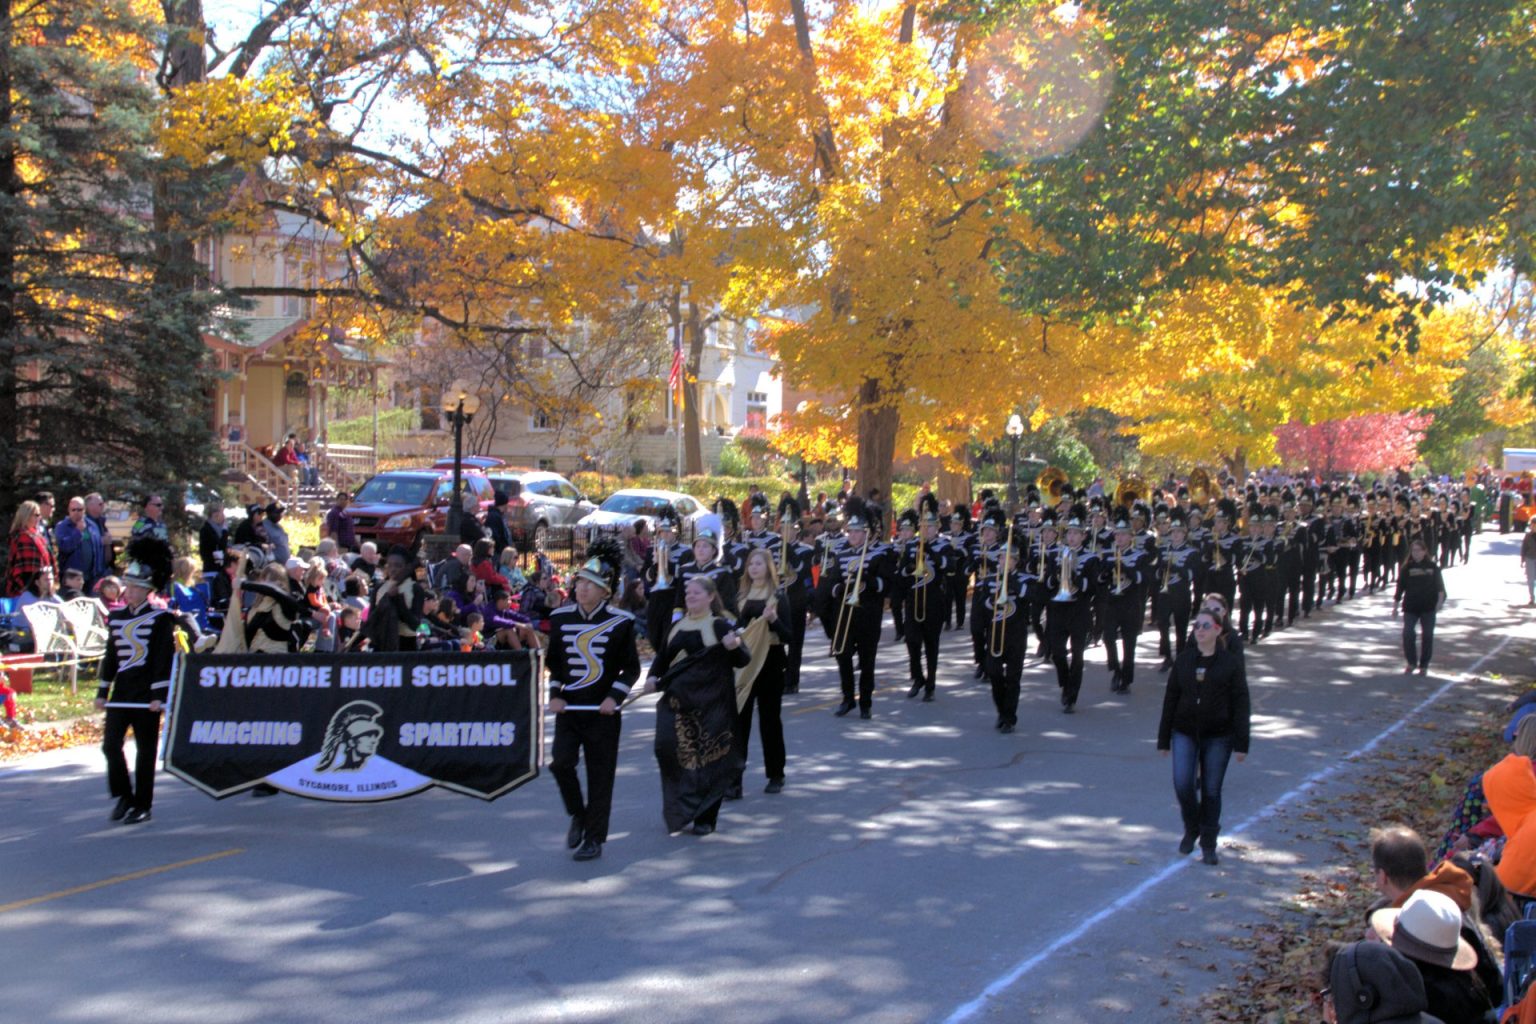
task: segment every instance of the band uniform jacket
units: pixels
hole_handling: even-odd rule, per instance
[[[135,608],[119,608],[108,615],[109,638],[101,664],[97,698],[113,703],[142,704],[168,700],[175,652],[175,616],[167,610],[156,607],[146,602]]]
[[[621,705],[642,671],[636,646],[635,619],[630,613],[616,609],[604,601],[587,616],[574,601],[555,610],[549,615],[550,635],[547,662],[550,675],[550,696],[561,698],[571,705],[596,708],[607,697]]]

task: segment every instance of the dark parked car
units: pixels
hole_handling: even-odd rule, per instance
[[[358,542],[373,541],[383,552],[396,543],[416,551],[425,535],[445,532],[453,490],[452,460],[446,470],[438,467],[385,471],[371,478],[355,493],[350,509]],[[482,511],[492,505],[492,485],[482,471],[466,466],[463,473],[463,488],[476,496]]]

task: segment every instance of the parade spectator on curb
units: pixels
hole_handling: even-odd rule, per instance
[[[225,508],[221,502],[214,501],[205,506],[204,520],[199,529],[198,546],[202,573],[210,576],[221,571],[227,554],[230,537]]]
[[[509,495],[503,491],[497,489],[493,494],[493,507],[487,512],[484,523],[486,536],[493,544],[493,559],[499,562],[503,552],[512,545],[510,525],[508,521]]]
[[[494,587],[507,591],[511,591],[511,584],[506,577],[496,571],[496,564],[494,560],[494,542],[489,538],[485,538],[475,543],[470,569],[472,576],[488,587]]]
[[[473,490],[466,490],[461,497],[461,511],[459,537],[463,543],[472,546],[486,535],[480,521],[480,508],[478,495]]]
[[[1521,564],[1525,575],[1528,592],[1528,598],[1527,607],[1536,607],[1536,530],[1529,529],[1525,532],[1522,542],[1520,554]]]
[[[61,604],[64,600],[57,594],[52,568],[45,568],[34,576],[32,582],[17,600],[17,608],[25,608],[34,604],[42,603]]]
[[[65,569],[80,571],[84,579],[84,590],[89,591],[99,579],[106,575],[108,558],[107,535],[98,523],[87,514],[87,498],[75,497],[68,500],[66,517],[55,526],[54,535],[61,562]]]
[[[52,492],[44,490],[37,493],[33,499],[39,506],[41,517],[40,527],[46,537],[52,562],[57,572],[61,562],[54,531],[55,507],[55,498]]]
[[[108,612],[116,610],[125,606],[122,583],[117,576],[109,575],[97,582],[96,595]]]
[[[164,509],[164,498],[159,495],[150,495],[144,502],[141,515],[131,528],[131,540],[136,540],[146,536],[152,536],[161,541],[169,544],[169,530],[163,519]]]
[[[1333,945],[1328,949],[1323,974],[1324,986],[1317,994],[1326,1024],[1446,1024],[1425,1012],[1428,1003],[1421,975],[1410,960],[1382,942],[1361,941],[1341,946]]]
[[[20,503],[12,521],[9,539],[6,573],[3,597],[20,597],[44,569],[52,571],[53,563],[46,535],[41,528],[41,509],[35,501],[27,500]]]
[[[296,486],[302,481],[301,472],[301,465],[297,449],[297,439],[295,434],[289,433],[282,446],[275,452],[272,460],[273,464],[289,476]]]
[[[1476,975],[1477,956],[1470,944],[1461,936],[1462,915],[1455,902],[1442,891],[1418,890],[1408,896],[1401,908],[1381,909],[1370,916],[1370,928],[1375,937],[1406,957],[1418,968],[1425,990],[1427,1011],[1446,1024],[1483,1024],[1493,1007],[1492,998]]]
[[[341,604],[345,607],[351,607],[358,611],[360,616],[366,616],[370,606],[369,601],[369,596],[371,588],[369,577],[362,573],[354,571],[344,579],[342,587],[342,597]]]
[[[343,553],[357,550],[354,519],[350,511],[351,497],[350,493],[344,490],[338,492],[321,525],[320,537],[332,539]]]
[[[291,653],[301,649],[304,629],[300,625],[307,614],[307,607],[302,599],[291,591],[288,584],[288,575],[283,566],[274,563],[266,566],[256,581],[243,581],[242,589],[258,597],[244,618],[246,648],[253,653]]]
[[[292,557],[291,544],[285,528],[280,524],[287,508],[282,502],[272,501],[266,508],[265,532],[270,546],[271,560],[279,564],[285,564]]]
[[[265,517],[266,513],[264,506],[254,503],[246,507],[247,516],[234,530],[234,542],[235,546],[259,548],[269,559],[272,552],[272,545],[266,529]]]
[[[352,571],[362,573],[368,581],[371,589],[376,590],[385,579],[385,568],[380,556],[376,543],[372,541],[364,541],[359,547],[357,557],[351,561]]]
[[[68,602],[85,595],[86,591],[83,574],[77,569],[64,569],[59,594],[62,600]]]
[[[1394,600],[1393,616],[1397,617],[1400,607],[1404,619],[1402,646],[1405,659],[1405,672],[1411,673],[1417,669],[1419,675],[1426,675],[1431,656],[1436,615],[1445,606],[1446,592],[1440,567],[1430,558],[1425,540],[1415,537],[1409,547],[1409,557],[1400,567]],[[1422,630],[1422,650],[1416,643]]]
[[[191,617],[201,632],[206,633],[211,630],[209,612],[212,601],[210,587],[200,576],[195,563],[189,557],[177,557],[173,563],[173,576],[170,599],[170,609]]]

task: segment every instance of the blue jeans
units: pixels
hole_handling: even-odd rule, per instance
[[[1402,638],[1405,660],[1411,666],[1427,667],[1431,659],[1436,612],[1432,611],[1422,613],[1404,612],[1404,624]],[[1418,635],[1421,630],[1423,638],[1421,657],[1418,652]]]
[[[1203,847],[1214,847],[1220,824],[1222,784],[1232,752],[1232,737],[1226,736],[1197,738],[1174,730],[1171,740],[1173,783],[1186,832],[1198,833]]]

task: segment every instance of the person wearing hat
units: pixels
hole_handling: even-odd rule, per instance
[[[511,529],[507,519],[510,506],[510,495],[506,492],[498,489],[493,491],[493,506],[486,512],[484,526],[485,535],[493,542],[493,564],[499,564],[503,551],[512,545]]]
[[[1364,940],[1330,948],[1324,971],[1326,985],[1318,994],[1321,1000],[1323,1018],[1326,1024],[1448,1024],[1425,1012],[1428,1003],[1421,975],[1409,959],[1381,942]]]
[[[910,700],[922,692],[924,702],[932,702],[935,696],[937,660],[940,639],[945,623],[948,596],[944,582],[950,571],[950,565],[958,556],[940,530],[937,500],[930,494],[925,496],[920,511],[904,513],[914,522],[917,535],[897,551],[898,575],[904,579],[904,636],[909,656]]]
[[[677,539],[679,521],[675,510],[667,503],[654,518],[654,538],[651,555],[641,571],[646,593],[644,625],[646,637],[654,643],[665,637],[671,625],[678,603],[676,591],[679,566],[692,556],[689,548]]]
[[[1007,523],[1006,513],[999,507],[990,507],[985,510],[979,522],[978,536],[971,550],[968,562],[968,575],[975,580],[971,599],[971,635],[975,678],[980,679],[985,675],[989,624],[986,618],[986,591],[990,580],[997,572],[997,563],[1002,551],[1001,539]]]
[[[1043,660],[1051,655],[1044,624],[1046,609],[1052,595],[1047,589],[1047,576],[1049,560],[1060,540],[1055,510],[1040,510],[1040,523],[1034,534],[1026,562],[1021,568],[1026,578],[1027,612],[1031,630],[1037,641],[1036,657]]]
[[[944,582],[948,599],[945,628],[964,629],[965,621],[969,566],[975,543],[975,536],[970,530],[969,509],[963,504],[958,504],[948,517],[945,538],[954,555],[949,562]]]
[[[1299,494],[1296,503],[1297,536],[1301,538],[1300,551],[1301,600],[1300,611],[1303,619],[1309,618],[1316,602],[1324,525],[1323,521],[1314,514],[1315,501],[1313,493],[1308,489]]]
[[[775,570],[779,575],[779,586],[787,601],[791,637],[786,646],[786,661],[784,675],[784,694],[796,694],[799,689],[813,566],[816,556],[815,547],[798,538],[801,515],[799,503],[788,493],[782,495],[778,507],[779,544],[775,550]]]
[[[109,637],[101,664],[95,708],[106,711],[102,747],[106,762],[109,793],[115,803],[109,819],[131,825],[150,821],[153,801],[155,766],[161,715],[169,695],[176,646],[174,614],[149,602],[151,595],[167,587],[172,577],[172,553],[170,545],[150,532],[130,542],[127,553],[131,562],[122,577],[125,605],[108,614]],[[123,751],[128,729],[134,732],[137,753],[132,777]]]
[[[1111,672],[1111,691],[1117,693],[1127,691],[1134,680],[1135,648],[1143,620],[1146,601],[1145,592],[1153,560],[1142,547],[1134,544],[1131,522],[1127,510],[1119,509],[1115,518],[1110,551],[1099,559],[1098,591],[1103,597],[1103,623],[1107,665]]]
[[[1493,999],[1476,976],[1477,954],[1461,933],[1462,915],[1454,900],[1443,892],[1422,888],[1410,895],[1400,908],[1385,908],[1370,915],[1370,929],[1373,936],[1410,960],[1418,970],[1424,987],[1427,1011],[1447,1024],[1480,1024],[1494,1005]]]
[[[840,649],[832,651],[838,665],[843,700],[834,714],[839,718],[847,715],[855,708],[855,680],[857,676],[857,705],[862,719],[872,718],[872,698],[875,686],[875,668],[881,630],[882,611],[891,586],[891,549],[874,537],[874,524],[867,520],[865,508],[850,497],[845,539],[834,551],[821,584],[826,594],[820,603],[823,626],[836,644],[841,639]],[[842,638],[837,637],[839,620],[845,621]]]
[[[1087,511],[1082,506],[1074,505],[1069,509],[1065,524],[1065,542],[1048,555],[1046,630],[1053,664],[1055,668],[1063,713],[1072,714],[1081,688],[1084,652],[1090,625],[1092,605],[1100,572],[1094,554],[1085,545],[1087,538]]]
[[[1006,559],[1006,567],[1002,573],[994,573],[978,586],[984,591],[985,620],[987,629],[987,647],[984,653],[986,676],[990,684],[997,716],[995,727],[1001,733],[1012,733],[1016,727],[1022,669],[1028,646],[1029,630],[1027,589],[1029,582],[1020,570],[1027,560],[1029,546],[1023,530],[1015,527],[1011,545],[1006,545],[998,560]]]
[[[1199,550],[1188,541],[1184,514],[1177,509],[1171,514],[1167,543],[1160,549],[1150,584],[1158,592],[1155,607],[1155,622],[1159,636],[1159,653],[1163,660],[1158,671],[1171,670],[1175,656],[1185,649],[1193,605],[1193,587],[1202,570]]]
[[[548,710],[556,717],[550,765],[571,823],[565,840],[576,861],[600,858],[608,834],[621,731],[621,707],[641,673],[633,615],[609,605],[622,566],[622,552],[613,538],[602,538],[589,547],[589,557],[575,575],[571,601],[550,613],[547,664],[549,672]],[[585,757],[587,784],[585,797],[576,770]]]
[[[905,510],[897,517],[895,538],[891,541],[892,559],[897,563],[891,582],[891,591],[887,597],[894,629],[893,639],[898,643],[904,643],[906,631],[907,596],[911,587],[911,578],[903,573],[899,564],[903,553],[917,535],[917,513],[912,510]]]
[[[1212,518],[1211,536],[1201,554],[1202,571],[1198,584],[1197,602],[1207,593],[1220,593],[1229,608],[1235,605],[1236,585],[1236,564],[1240,540],[1235,533],[1237,510],[1234,502],[1228,498],[1222,498]]]
[[[1264,535],[1263,514],[1261,507],[1255,504],[1249,507],[1245,534],[1234,549],[1237,560],[1236,570],[1238,589],[1239,630],[1246,644],[1257,642],[1259,630],[1257,624],[1263,614],[1267,597],[1265,589],[1265,565],[1270,546]]]
[[[722,538],[711,527],[703,526],[696,531],[691,551],[679,561],[673,591],[676,611],[681,612],[685,606],[685,587],[688,582],[697,578],[707,578],[712,581],[725,608],[734,616],[736,609],[738,572],[735,563],[721,552]],[[666,635],[665,630],[653,644]]]

